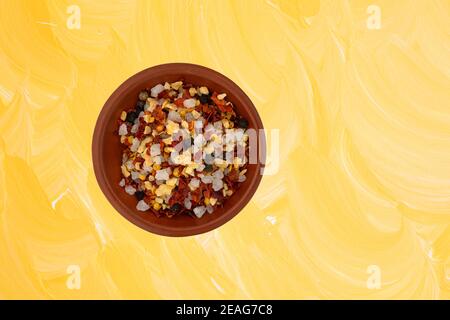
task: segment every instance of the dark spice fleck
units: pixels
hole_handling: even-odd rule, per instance
[[[127,122],[134,123],[135,119],[138,117],[138,113],[134,112],[135,111],[132,111],[128,112],[126,119]]]
[[[142,191],[137,191],[136,190],[135,195],[138,200],[143,200],[145,196],[145,193]]]
[[[241,118],[237,120],[237,123],[236,123],[239,128],[247,129],[249,124],[247,120],[245,118]]]
[[[181,209],[181,205],[179,203],[175,203],[175,204],[171,206],[170,210],[173,212],[177,212]]]
[[[207,104],[211,102],[211,100],[210,95],[205,95],[203,94],[199,96],[199,100],[201,104]]]
[[[206,164],[204,170],[206,172],[211,172],[213,170],[213,166],[210,164]]]
[[[138,100],[137,104],[136,102],[136,111],[140,112],[144,110],[145,104],[145,102],[141,100]]]

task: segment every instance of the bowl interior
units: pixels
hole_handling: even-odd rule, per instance
[[[225,203],[223,208],[218,208],[211,214],[206,214],[200,219],[194,218],[187,215],[179,215],[172,218],[161,217],[157,218],[150,212],[141,212],[136,209],[136,198],[127,194],[118,184],[122,177],[120,168],[123,147],[120,143],[117,133],[117,121],[122,111],[135,105],[139,91],[145,88],[150,88],[159,83],[172,82],[180,80],[197,85],[204,85],[220,93],[225,92],[228,98],[235,106],[237,113],[249,120],[249,128],[262,129],[262,124],[255,108],[250,100],[240,88],[230,80],[217,72],[204,67],[188,64],[166,64],[147,69],[133,76],[123,83],[110,97],[103,108],[97,121],[92,148],[95,173],[100,186],[105,195],[118,212],[126,218],[140,227],[157,234],[169,236],[184,236],[196,234],[211,230],[223,224],[237,214],[247,203],[255,191],[261,179],[260,169],[262,161],[248,165],[247,179],[239,188]],[[265,142],[262,138],[258,140],[259,158],[262,159],[265,155]]]

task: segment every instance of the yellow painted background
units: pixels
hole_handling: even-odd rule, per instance
[[[0,1],[0,298],[333,298],[419,298],[450,299],[450,1],[291,1],[287,0],[247,1],[60,1]],[[177,61],[198,63],[220,71],[238,83],[252,98],[267,129],[280,129],[280,168],[277,175],[265,176],[253,200],[240,215],[219,229],[199,236],[176,239],[157,236],[138,229],[113,210],[96,184],[91,161],[91,140],[96,118],[105,100],[119,84],[134,73],[152,65]],[[66,286],[68,265],[81,266],[81,289],[72,291]],[[81,8],[81,29],[73,31],[66,26],[68,6],[74,4]],[[369,30],[367,7],[373,3],[381,8],[381,30]],[[373,267],[381,272],[380,289],[371,289],[367,285]]]

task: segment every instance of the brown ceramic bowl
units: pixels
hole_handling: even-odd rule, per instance
[[[151,212],[141,212],[136,209],[137,198],[127,194],[118,184],[122,177],[120,169],[123,149],[117,133],[117,120],[120,116],[122,110],[135,105],[138,93],[143,89],[152,87],[158,83],[173,82],[180,80],[197,85],[204,85],[215,91],[227,93],[227,97],[235,106],[237,112],[248,120],[249,128],[263,129],[263,125],[255,107],[249,98],[236,84],[226,77],[215,71],[202,66],[183,63],[170,63],[156,66],[146,69],[134,75],[118,87],[106,102],[98,118],[93,137],[92,150],[94,171],[99,185],[108,200],[119,213],[134,224],[150,232],[166,236],[188,236],[203,233],[221,226],[240,212],[249,201],[255,192],[262,178],[262,169],[265,158],[265,143],[264,138],[259,139],[258,144],[260,161],[256,164],[248,164],[247,180],[242,183],[237,192],[225,201],[223,208],[218,208],[211,214],[206,214],[200,219],[185,215],[181,215],[171,218],[154,216]]]

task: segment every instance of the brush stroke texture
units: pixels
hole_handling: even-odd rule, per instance
[[[368,30],[366,25],[368,1],[291,0],[243,1],[0,1],[0,217],[0,298],[321,298],[381,298],[450,299],[450,1],[377,1],[382,13],[382,30]],[[256,104],[266,128],[280,128],[280,172],[264,179],[254,198],[241,214],[218,230],[191,238],[173,239],[148,234],[127,222],[109,205],[96,184],[91,162],[90,147],[95,120],[105,100],[124,79],[147,66],[176,61],[192,62],[214,68],[237,82]],[[66,7],[74,3],[81,7],[81,30],[68,30]],[[81,267],[81,290],[68,290],[66,267],[75,264]],[[381,271],[381,289],[367,289],[369,265],[377,265]]]

